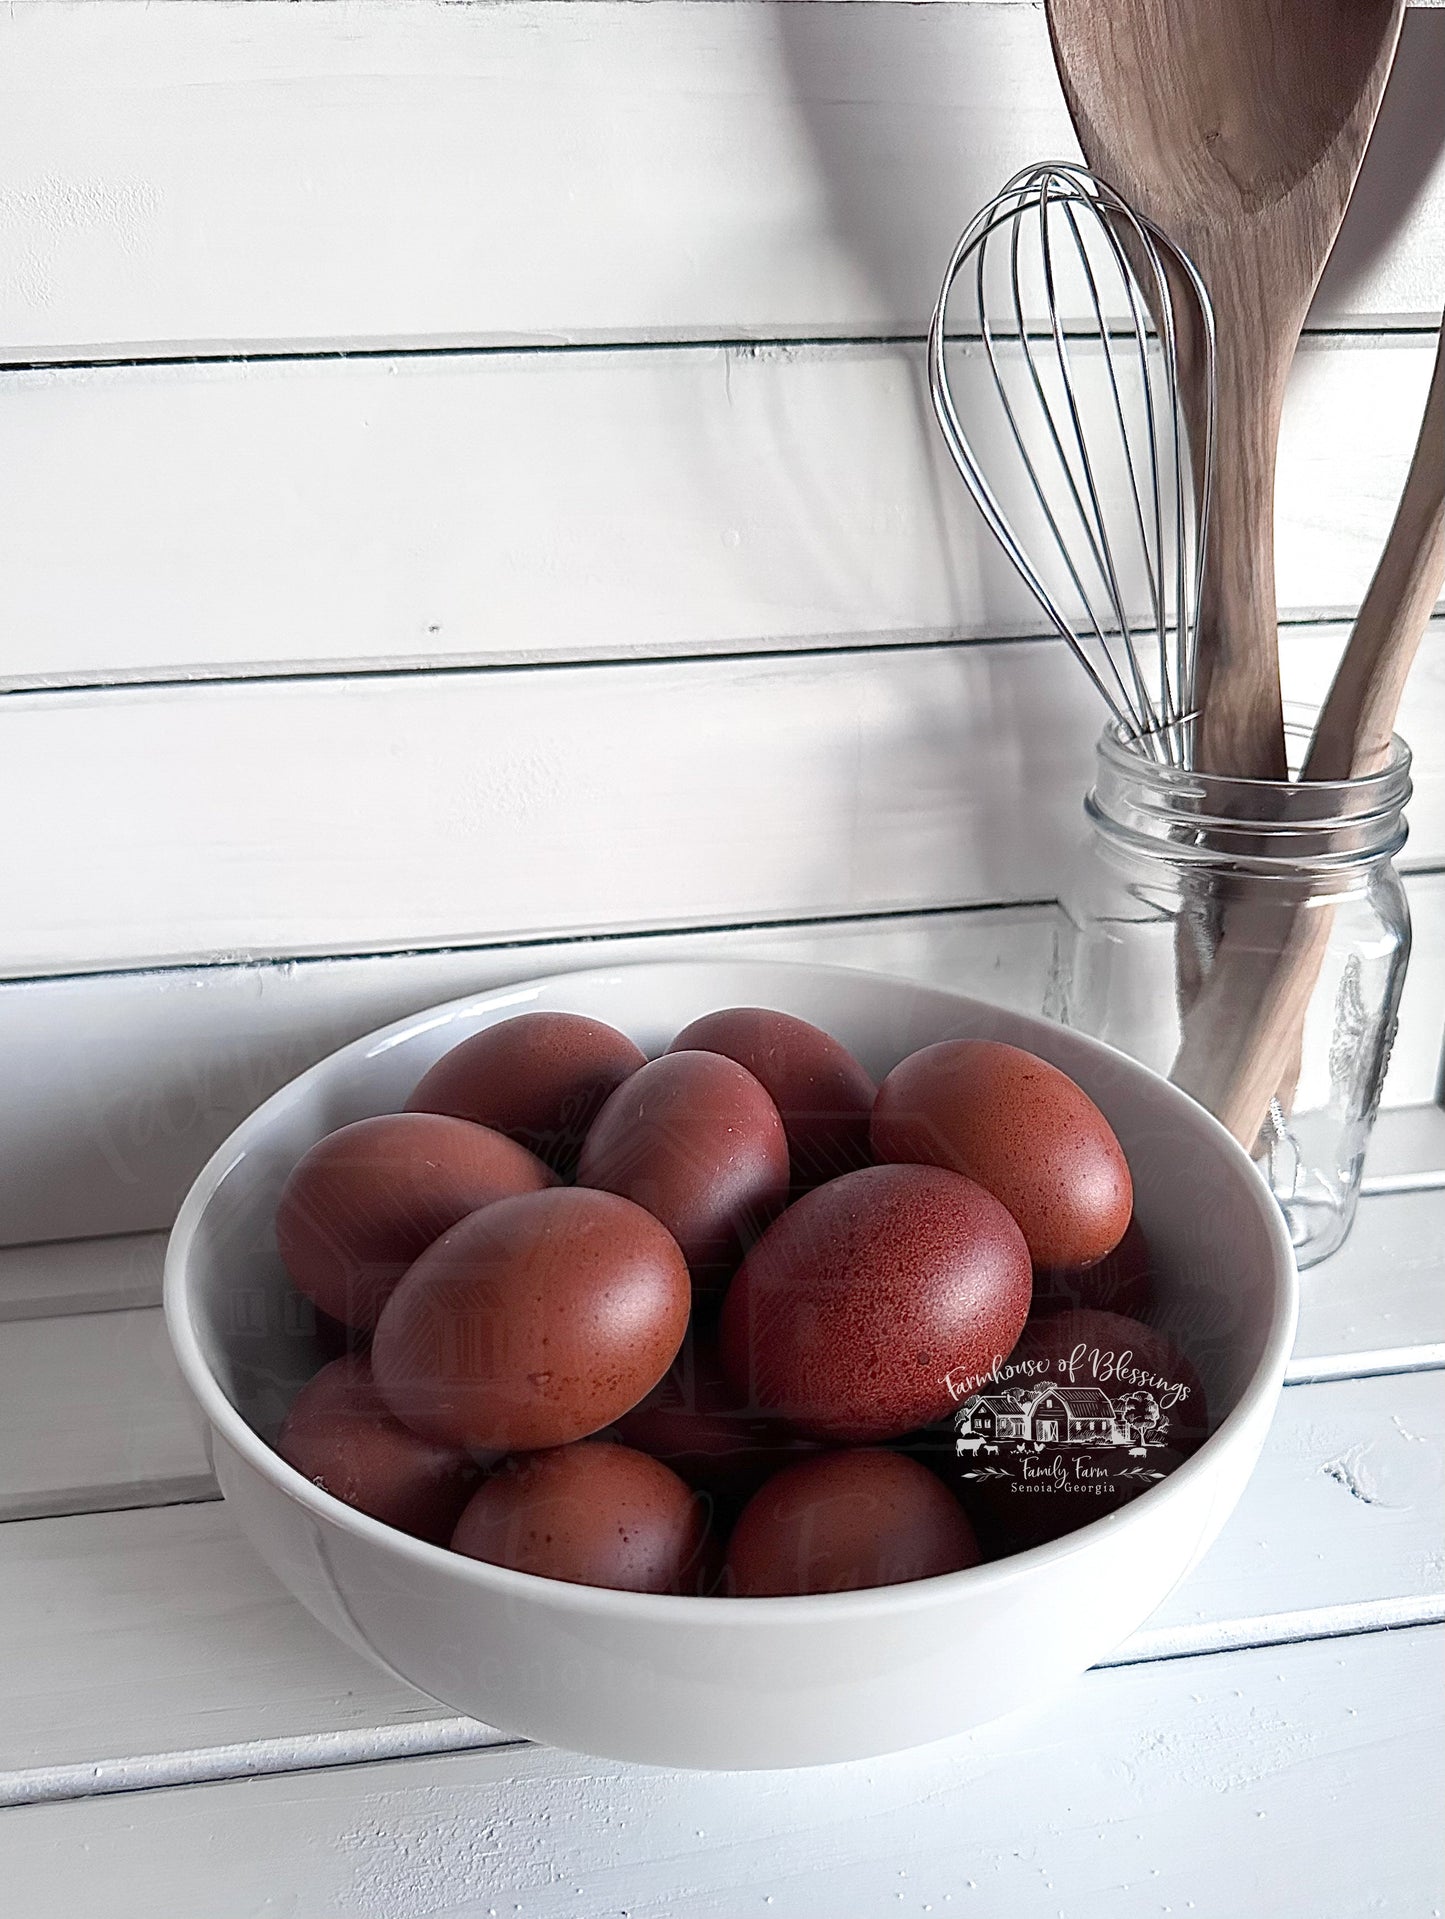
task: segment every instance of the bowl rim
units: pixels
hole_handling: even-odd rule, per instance
[[[557,1611],[653,1624],[694,1622],[745,1630],[769,1622],[920,1612],[950,1604],[964,1592],[1000,1587],[1068,1561],[1144,1524],[1213,1468],[1217,1455],[1256,1417],[1262,1401],[1277,1399],[1294,1339],[1298,1312],[1298,1270],[1283,1217],[1258,1168],[1218,1120],[1186,1094],[1112,1045],[1066,1027],[1070,1041],[1162,1086],[1252,1187],[1278,1256],[1275,1295],[1261,1353],[1233,1408],[1187,1460],[1134,1499],[1061,1537],[964,1569],[907,1582],[832,1593],[757,1597],[641,1593],[559,1580],[496,1565],[411,1536],[335,1498],[288,1464],[232,1406],[203,1354],[190,1309],[189,1251],[201,1218],[223,1182],[249,1149],[241,1136],[264,1129],[266,1116],[295,1102],[345,1058],[372,1057],[469,1010],[525,1003],[542,991],[610,976],[719,970],[858,980],[949,1000],[963,1013],[998,1013],[1039,1028],[1056,1023],[925,982],[866,968],[789,960],[701,957],[675,960],[626,962],[548,974],[470,993],[406,1015],[335,1049],[280,1087],[250,1112],[209,1157],[185,1196],[167,1241],[162,1302],[167,1331],[182,1376],[215,1432],[259,1476],[315,1519],[421,1567],[446,1571],[484,1593],[546,1605]]]

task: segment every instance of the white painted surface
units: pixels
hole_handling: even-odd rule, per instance
[[[0,975],[29,975],[192,960],[381,950],[1049,898],[1076,840],[1098,718],[1092,692],[1059,641],[725,660],[24,694],[0,704],[0,815],[26,824],[0,850]],[[1437,760],[1445,687],[1431,655],[1413,682],[1401,726],[1422,742],[1405,865],[1429,868],[1445,851],[1445,760]]]
[[[1438,1670],[1445,1630],[1428,1628],[1092,1673],[1044,1711],[905,1758],[789,1775],[704,1776],[604,1765],[537,1750],[508,1750],[17,1809],[0,1815],[10,1885],[36,1917],[84,1910],[93,1919],[151,1919],[157,1908],[213,1919],[292,1913],[311,1919],[483,1919],[495,1913],[522,1919],[738,1919],[745,1913],[815,1919],[923,1912],[1117,1919],[1160,1913],[1324,1914],[1336,1919],[1383,1913],[1422,1919],[1436,1910],[1442,1742],[1438,1738]]]
[[[426,1742],[432,1748],[499,1737],[391,1679],[332,1639],[281,1587],[244,1540],[224,1503],[43,1520],[0,1530],[0,1804],[219,1777],[231,1770],[286,1771],[308,1763],[354,1763]],[[1288,1389],[1256,1475],[1217,1543],[1189,1579],[1109,1661],[1110,1665],[1445,1616],[1438,1521],[1445,1440],[1445,1373],[1436,1371]]]
[[[1052,72],[1041,8],[1019,5],[850,6],[693,4],[457,7],[353,0],[347,5],[48,3],[11,6],[0,21],[0,348],[16,357],[345,342],[917,332],[964,217],[1021,164],[1077,152]],[[1318,319],[1420,317],[1438,304],[1445,198],[1432,139],[1445,47],[1436,19],[1408,21],[1400,75]]]
[[[2,683],[307,669],[328,665],[523,660],[788,647],[1042,630],[1042,617],[984,529],[943,449],[925,393],[920,344],[705,347],[0,373],[7,456],[0,474],[0,617],[6,630]],[[1358,604],[1386,533],[1417,433],[1434,347],[1424,334],[1313,338],[1301,353],[1280,451],[1278,545],[1281,606],[1292,613],[1334,613]],[[970,348],[953,379],[962,405],[984,402],[981,349]],[[980,438],[1000,431],[992,413],[980,414]]]
[[[1433,1103],[1396,1108],[1379,1114],[1369,1144],[1362,1190],[1367,1193],[1405,1192],[1433,1186],[1439,1182],[1438,1168],[1445,1165],[1445,1110]]]
[[[198,1497],[213,1489],[202,1420],[179,1380],[159,1308],[146,1308],[12,1322],[0,1327],[0,1520],[66,1512],[87,1512]]]
[[[78,1239],[0,1247],[0,1322],[51,1317],[71,1313],[114,1311],[159,1305],[166,1234],[147,1233],[120,1237]]]
[[[1366,1198],[1361,1204],[1360,1225],[1337,1255],[1325,1265],[1302,1276],[1300,1325],[1289,1375],[1295,1380],[1333,1378],[1369,1370],[1389,1370],[1408,1364],[1445,1364],[1445,1212],[1439,1191],[1417,1190]]]

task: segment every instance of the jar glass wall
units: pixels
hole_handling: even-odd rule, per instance
[[[1237,780],[1159,765],[1132,749],[1112,727],[1099,742],[1095,786],[1084,804],[1089,827],[1064,885],[1046,1011],[1064,1023],[1102,1038],[1185,1086],[1248,1146],[1282,1206],[1301,1267],[1323,1258],[1343,1241],[1353,1217],[1366,1147],[1392,1045],[1409,946],[1408,907],[1392,858],[1404,841],[1410,755],[1398,738],[1382,771],[1355,781],[1302,783]],[[1301,759],[1311,730],[1304,716],[1290,715],[1291,764]]]

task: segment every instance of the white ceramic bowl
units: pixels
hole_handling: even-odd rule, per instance
[[[903,981],[843,969],[723,962],[646,965],[576,973],[473,996],[396,1023],[324,1060],[264,1103],[213,1156],[180,1209],[164,1276],[167,1321],[181,1367],[211,1426],[215,1473],[238,1522],[278,1577],[340,1639],[447,1705],[497,1727],[601,1756],[692,1767],[790,1766],[877,1754],[935,1741],[1039,1700],[1115,1647],[1152,1612],[1213,1541],[1253,1469],[1272,1416],[1295,1326],[1297,1276],[1279,1209],[1246,1156],[1211,1117],[1163,1080],[1109,1048],[1061,1028]],[[654,1055],[695,1015],[737,1003],[770,1005],[812,1019],[842,1039],[878,1077],[918,1046],[954,1036],[998,1037],[1045,1055],[1086,1087],[1114,1125],[1132,1164],[1140,1219],[1169,1277],[1167,1306],[1203,1374],[1217,1430],[1189,1461],[1129,1505],[1061,1540],[976,1569],[894,1587],[822,1596],[743,1600],[638,1595],[550,1581],[468,1559],[411,1539],[334,1500],[285,1464],[268,1444],[294,1391],[319,1360],[273,1246],[272,1219],[281,1182],[310,1143],[348,1120],[398,1108],[438,1055],[477,1029],[537,1006],[580,1011],[613,1022]]]

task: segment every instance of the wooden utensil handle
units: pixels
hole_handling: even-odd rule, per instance
[[[1387,541],[1320,716],[1301,777],[1316,780],[1340,780],[1377,771],[1385,762],[1404,685],[1426,624],[1445,584],[1445,334],[1442,330],[1418,441],[1401,498]]]
[[[1273,526],[1276,451],[1287,369],[1263,365],[1258,354],[1241,355],[1234,346],[1244,328],[1229,331],[1227,306],[1219,334],[1217,425],[1212,504],[1199,615],[1198,679],[1193,695],[1202,715],[1197,734],[1197,762],[1203,770],[1244,778],[1283,779],[1287,773],[1279,669]],[[1191,434],[1197,444],[1201,437],[1192,420]]]

